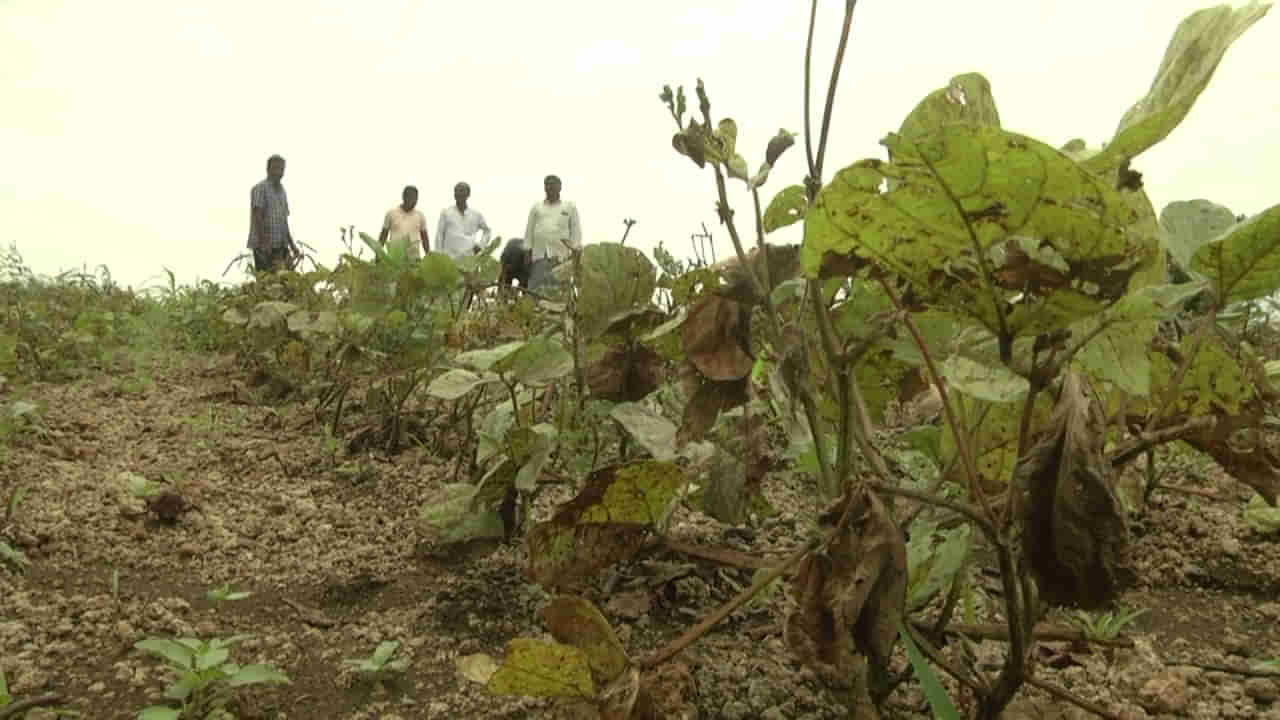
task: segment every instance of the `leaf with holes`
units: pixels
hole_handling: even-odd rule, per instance
[[[793,224],[803,219],[807,210],[807,201],[805,189],[802,185],[790,185],[779,191],[769,203],[763,214],[763,228],[766,233],[770,233]]]
[[[884,141],[896,158],[892,163],[868,159],[841,170],[823,190],[805,223],[816,223],[816,232],[807,233],[802,262],[808,275],[839,274],[871,261],[909,280],[923,301],[967,317],[999,335],[1003,323],[1010,337],[1050,332],[1101,310],[1123,295],[1133,274],[1148,265],[1159,252],[1159,236],[1131,226],[1132,210],[1115,186],[1083,170],[1062,152],[1028,137],[987,126],[951,124],[911,140],[892,134]],[[882,182],[893,180],[893,190],[881,191]]]
[[[646,256],[638,249],[615,243],[595,243],[585,246],[582,255],[582,281],[578,304],[580,331],[586,338],[593,338],[605,332],[614,318],[632,309],[649,307],[656,289],[656,270]]]

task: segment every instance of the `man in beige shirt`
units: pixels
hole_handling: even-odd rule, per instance
[[[405,187],[402,194],[402,203],[386,212],[378,242],[384,247],[405,247],[407,256],[413,260],[421,259],[425,253],[429,252],[429,240],[426,228],[425,216],[419,211],[415,209],[418,198],[418,189],[411,185]]]

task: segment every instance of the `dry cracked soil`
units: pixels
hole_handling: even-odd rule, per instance
[[[537,614],[549,597],[525,578],[519,545],[467,557],[430,552],[419,524],[424,501],[456,468],[419,450],[348,458],[328,443],[304,406],[271,407],[248,401],[243,376],[226,360],[184,356],[146,368],[95,374],[73,384],[28,386],[23,396],[40,404],[40,430],[16,438],[0,464],[0,496],[7,500],[20,485],[27,493],[1,530],[29,561],[23,573],[0,563],[0,662],[16,700],[57,693],[62,707],[96,720],[122,720],[159,701],[169,675],[155,659],[133,648],[149,635],[210,636],[252,633],[231,655],[240,663],[270,662],[291,677],[290,685],[239,692],[232,707],[240,718],[528,718],[561,716],[546,701],[490,694],[458,672],[457,658],[482,651],[500,659],[509,639],[546,635]],[[1117,646],[1045,640],[1036,649],[1036,677],[1122,718],[1280,718],[1280,679],[1240,673],[1261,660],[1280,656],[1280,537],[1257,534],[1240,519],[1247,493],[1213,469],[1169,480],[1177,489],[1156,491],[1133,526],[1137,581],[1121,602],[1144,610]],[[668,718],[843,718],[838,701],[785,648],[779,626],[789,595],[782,591],[736,612],[664,669],[660,683]],[[658,648],[752,582],[752,572],[671,554],[652,553],[606,577],[591,592],[634,657]],[[765,488],[780,516],[752,529],[732,528],[681,510],[671,532],[678,538],[776,559],[796,548],[814,495],[793,475]],[[1005,715],[1019,720],[1090,717],[1089,712],[1028,686]],[[164,523],[126,489],[128,473],[174,488],[185,501],[175,522]],[[397,640],[408,669],[375,682],[342,661],[367,656],[384,640]],[[907,682],[890,700],[897,717],[929,717],[916,684]],[[979,667],[999,665],[1005,646],[993,638],[970,646]],[[206,592],[232,580],[247,599],[211,601]],[[27,713],[28,720],[55,717],[47,706]],[[1057,612],[1045,622],[1069,628]],[[146,382],[125,382],[144,369]]]

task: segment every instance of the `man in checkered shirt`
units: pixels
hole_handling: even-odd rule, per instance
[[[251,191],[251,225],[247,246],[253,253],[255,271],[259,272],[275,270],[286,264],[290,250],[298,258],[301,254],[291,235],[288,225],[289,208],[286,192],[281,182],[285,167],[285,160],[280,155],[272,155],[267,162],[267,177],[254,185]]]

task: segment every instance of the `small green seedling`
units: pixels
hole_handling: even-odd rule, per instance
[[[1106,641],[1113,640],[1139,617],[1148,611],[1144,609],[1128,609],[1122,607],[1096,616],[1081,610],[1074,611],[1068,618],[1069,622],[1077,626],[1089,639]]]
[[[206,593],[206,598],[215,603],[227,600],[233,601],[240,600],[250,597],[253,593],[249,591],[233,591],[232,586],[237,580],[233,580],[210,590]]]
[[[403,658],[392,661],[391,658],[399,647],[399,641],[385,641],[380,643],[372,655],[368,658],[354,659],[345,659],[344,664],[354,667],[361,673],[377,678],[391,672],[403,672],[408,666],[408,660]]]
[[[1280,656],[1269,660],[1256,663],[1251,668],[1256,671],[1273,671],[1280,674]]]
[[[21,572],[28,565],[28,561],[24,554],[4,541],[0,539],[0,562],[8,564],[12,566],[14,570]]]
[[[164,490],[164,486],[154,482],[136,473],[124,473],[129,492],[134,496],[145,500],[157,495]]]
[[[253,685],[290,684],[289,678],[277,669],[266,664],[239,665],[229,661],[229,648],[253,636],[247,634],[203,641],[197,638],[165,638],[152,636],[136,643],[134,647],[162,658],[175,675],[175,681],[165,690],[164,697],[181,704],[178,708],[167,706],[151,706],[139,712],[136,720],[204,720],[208,718],[222,719],[231,717],[225,708],[236,688]]]

